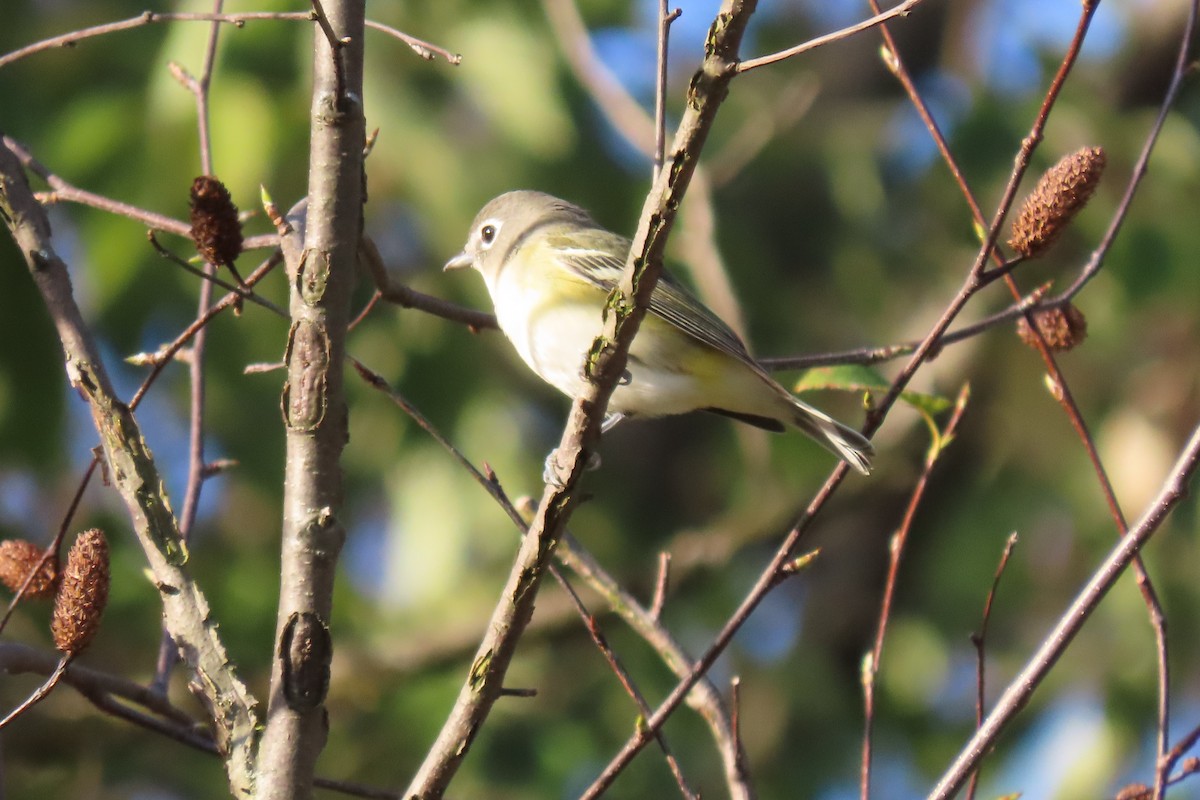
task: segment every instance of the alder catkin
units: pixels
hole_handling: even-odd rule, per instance
[[[1084,207],[1096,189],[1106,164],[1106,155],[1101,147],[1082,149],[1065,157],[1043,174],[1033,190],[1025,199],[1013,223],[1009,246],[1022,257],[1031,258],[1041,255],[1052,245],[1078,212]]]
[[[1117,794],[1115,800],[1150,800],[1153,796],[1153,790],[1145,784],[1135,783],[1123,787]]]
[[[26,540],[15,539],[0,542],[0,581],[14,592],[19,591],[25,581],[42,560],[45,554],[43,549]],[[25,593],[25,597],[36,598],[47,598],[53,595],[58,585],[58,560],[55,556],[44,564],[30,583]]]
[[[1070,350],[1082,343],[1087,336],[1087,324],[1085,316],[1075,305],[1069,303],[1064,306],[1057,306],[1034,311],[1031,315],[1043,340],[1051,350],[1061,352]],[[1026,318],[1022,317],[1017,324],[1017,333],[1024,343],[1037,350],[1037,339],[1029,325]]]
[[[54,606],[51,624],[51,631],[57,650],[74,656],[85,648],[98,630],[108,596],[110,575],[108,547],[103,532],[98,529],[90,529],[80,533],[69,552]]]
[[[191,234],[198,252],[207,262],[219,266],[231,267],[242,249],[243,237],[237,209],[227,188],[214,176],[199,176],[193,182],[190,195],[190,210]]]

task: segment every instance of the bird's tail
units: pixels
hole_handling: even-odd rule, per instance
[[[801,430],[821,445],[864,475],[869,475],[871,471],[871,458],[874,454],[874,449],[870,442],[857,431],[841,423],[816,409],[789,395],[795,409],[792,422]]]

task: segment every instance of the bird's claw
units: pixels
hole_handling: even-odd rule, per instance
[[[557,461],[558,450],[554,448],[545,459],[542,478],[544,483],[558,490],[565,488],[565,484],[560,477],[560,466]],[[589,456],[584,470],[592,471],[598,469],[601,465],[600,454],[592,452]]]

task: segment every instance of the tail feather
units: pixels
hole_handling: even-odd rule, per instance
[[[874,454],[874,449],[870,442],[858,432],[810,406],[792,397],[795,413],[792,420],[797,427],[821,445],[864,475],[869,475],[871,471],[871,458]]]

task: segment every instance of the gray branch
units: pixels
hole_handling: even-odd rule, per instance
[[[312,796],[315,762],[325,743],[327,725],[325,705],[333,644],[329,629],[336,562],[346,533],[338,516],[343,497],[340,457],[347,438],[348,424],[343,378],[350,295],[355,278],[362,219],[364,123],[362,92],[364,0],[336,0],[325,5],[313,2],[320,26],[314,27],[314,71],[308,197],[303,250],[296,259],[288,241],[281,242],[288,260],[291,324],[286,351],[287,378],[282,399],[286,441],[280,596],[267,716],[258,762],[258,800],[290,800]]]

